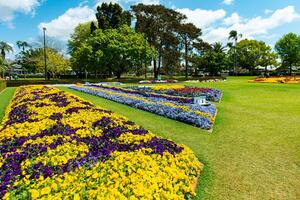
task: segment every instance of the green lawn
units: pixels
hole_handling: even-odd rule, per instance
[[[221,89],[224,93],[222,102],[217,104],[219,111],[216,123],[212,134],[197,128],[172,120],[90,95],[64,88],[62,89],[73,93],[100,106],[114,111],[125,116],[159,135],[187,145],[191,148],[205,165],[197,190],[198,195],[195,199],[300,199],[300,89],[300,85],[260,84],[248,83],[249,76],[244,78],[230,78],[227,82],[217,83],[209,83],[187,84],[198,86],[208,86]],[[9,90],[0,95],[1,107],[3,107],[2,99],[9,98]]]
[[[7,88],[1,92],[0,93],[0,121],[1,121],[4,115],[5,110],[8,104],[14,93],[15,89],[16,88]]]

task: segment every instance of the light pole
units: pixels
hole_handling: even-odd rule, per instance
[[[47,65],[46,50],[46,36],[45,31],[46,33],[46,29],[47,28],[43,27],[43,34],[44,48],[44,66],[45,70],[44,68],[45,72],[45,80],[47,80]]]

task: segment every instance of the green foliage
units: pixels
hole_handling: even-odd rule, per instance
[[[215,43],[211,45],[209,45],[206,43],[202,43],[203,47],[202,45],[203,50],[201,55],[197,57],[196,58],[196,65],[201,69],[206,72],[208,72],[211,76],[215,76],[217,75],[223,70],[227,69],[228,65],[228,59],[227,55],[225,51],[225,47],[223,47],[221,43]]]
[[[289,67],[290,69],[290,74],[292,74],[292,66],[295,65],[299,64],[300,60],[300,35],[298,35],[293,33],[289,33],[285,35],[276,43],[275,48],[275,49],[279,55],[282,61],[282,66],[285,67]]]
[[[13,52],[13,50],[12,46],[7,43],[8,42],[0,41],[0,49],[2,58],[5,60],[6,54],[6,53]]]
[[[149,5],[139,4],[131,7],[132,11],[135,16],[137,20],[135,29],[138,32],[144,33],[148,41],[155,49],[157,53],[157,60],[154,60],[154,72],[156,79],[160,71],[161,67],[162,69],[161,63],[167,70],[171,72],[174,67],[178,66],[180,56],[179,47],[180,41],[178,35],[181,30],[182,32],[181,26],[186,18],[186,16],[172,9],[167,8],[161,5]]]
[[[119,78],[124,73],[132,71],[135,72],[141,67],[145,58],[149,62],[155,55],[153,50],[145,39],[143,35],[144,34],[136,33],[129,27],[124,25],[117,29],[108,29],[106,30],[98,29],[91,35],[87,34],[82,36],[81,38],[80,33],[88,33],[87,26],[85,28],[86,31],[78,31],[82,28],[76,28],[71,40],[69,42],[69,46],[71,46],[71,61],[73,69],[82,74],[84,71],[106,73],[109,77],[112,73]]]
[[[183,55],[185,62],[185,76],[187,79],[188,75],[189,61],[191,60],[191,56],[190,53],[193,49],[193,44],[194,44],[196,40],[198,40],[202,33],[201,34],[201,29],[197,28],[194,24],[190,23],[186,23],[188,24],[180,24],[179,29],[179,35],[181,42],[182,45],[181,45],[184,50],[184,57]]]
[[[29,72],[32,73],[38,73],[36,72],[44,73],[44,50],[41,48],[37,48],[35,49],[31,49],[23,51],[19,54],[18,59],[18,63],[25,69]],[[58,52],[55,50],[48,48],[46,50],[47,65],[47,69],[50,74],[52,74],[53,79],[54,78],[58,75],[67,71],[71,69],[70,66],[69,61],[62,55]]]
[[[237,59],[240,67],[247,69],[252,72],[259,66],[263,66],[266,67],[269,65],[276,65],[276,63],[277,55],[273,52],[272,51],[271,47],[262,41],[244,39],[244,40],[241,41],[237,43],[236,49],[237,53]]]
[[[101,6],[98,6],[97,9],[96,17],[98,22],[98,27],[103,30],[108,29],[116,29],[122,26],[122,25],[126,25],[130,26],[131,24],[131,16],[130,12],[127,11],[123,11],[122,7],[118,4],[110,3],[102,3]],[[94,28],[90,31],[94,32],[94,30],[95,26],[91,26]]]

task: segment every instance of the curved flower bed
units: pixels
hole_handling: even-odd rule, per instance
[[[280,83],[291,84],[295,84],[300,83],[300,77],[298,76],[284,76],[280,77],[275,77],[261,78],[257,78],[253,80],[249,81],[249,82],[260,83]]]
[[[176,80],[145,80],[137,82],[140,84],[157,84],[172,83],[178,83],[178,81]]]
[[[99,88],[112,90],[120,92],[123,92],[129,94],[135,94],[140,95],[146,97],[153,97],[162,98],[171,101],[173,101],[181,103],[192,103],[194,102],[193,98],[189,98],[177,96],[173,96],[164,94],[161,94],[150,92],[145,91],[141,90],[136,90],[124,88],[113,87],[109,86],[109,87],[102,85],[97,85],[93,84],[89,85],[85,84],[87,86],[89,86]]]
[[[147,87],[143,88],[134,86],[129,89],[136,90],[142,92],[152,92],[162,94],[166,94],[172,96],[178,96],[182,97],[191,98],[201,96],[206,96],[207,100],[215,102],[219,102],[220,101],[222,97],[222,93],[220,90],[209,88],[205,88],[191,87],[180,85],[159,85],[161,86]]]
[[[115,88],[105,87],[99,87],[97,88],[78,85],[76,86],[72,86],[69,88],[76,90],[95,95],[107,99],[124,104],[143,110],[147,111],[163,116],[193,125],[205,129],[210,130],[212,127],[216,117],[217,112],[216,108],[212,103],[206,106],[202,106],[195,104],[181,103],[174,101],[167,100],[166,98],[152,97],[148,97],[144,95],[140,94],[132,93],[121,90],[117,91]]]
[[[182,145],[178,145],[171,141],[157,137],[152,133],[142,128],[123,117],[119,116],[112,112],[97,107],[72,95],[65,93],[53,88],[42,86],[29,86],[19,88],[9,106],[0,129],[0,198],[5,199],[125,199],[129,198],[138,199],[150,199],[154,197],[158,199],[185,199],[195,195],[194,190],[195,182],[201,171],[202,165],[188,147]]]

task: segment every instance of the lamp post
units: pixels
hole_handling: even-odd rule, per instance
[[[46,50],[46,36],[45,31],[46,33],[46,29],[47,28],[43,27],[43,34],[44,48],[44,66],[45,70],[44,68],[45,72],[45,80],[47,80],[47,65]]]

